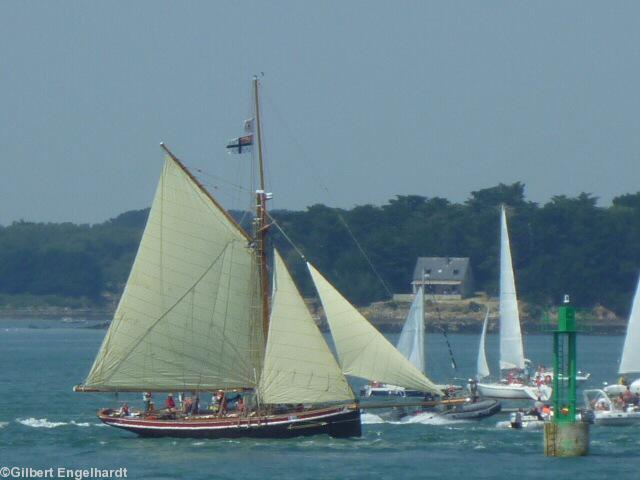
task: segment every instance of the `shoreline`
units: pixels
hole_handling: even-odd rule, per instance
[[[48,321],[60,321],[66,319],[82,320],[83,319],[102,322],[103,328],[107,328],[113,317],[113,311],[109,309],[87,309],[28,308],[24,309],[0,309],[0,321],[12,320],[23,321],[43,320]],[[427,315],[425,328],[429,334],[453,334],[480,335],[482,327],[482,321],[470,316],[463,316],[435,322]],[[584,335],[624,335],[626,331],[626,324],[620,323],[607,323],[603,322],[587,325],[577,333]],[[403,321],[390,320],[389,317],[374,315],[365,315],[378,330],[384,333],[400,333],[403,325]],[[534,335],[551,334],[549,326],[527,319],[522,322],[523,334]],[[318,311],[314,316],[321,332],[328,332],[329,328],[326,322],[319,319]],[[492,321],[488,330],[489,335],[498,333],[497,323]],[[367,311],[370,307],[366,307],[359,310],[364,314],[371,313]]]

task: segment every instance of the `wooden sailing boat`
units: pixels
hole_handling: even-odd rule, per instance
[[[132,270],[110,327],[85,382],[74,389],[81,392],[192,392],[201,395],[213,392],[235,392],[243,397],[248,408],[235,414],[196,411],[188,415],[169,410],[132,412],[103,409],[97,414],[103,423],[145,436],[207,437],[287,437],[325,433],[339,438],[361,435],[360,408],[344,374],[384,381],[425,391],[435,391],[435,386],[407,360],[310,264],[306,263],[323,303],[340,362],[339,366],[305,304],[277,250],[273,252],[273,266],[269,267],[267,238],[271,222],[268,218],[262,154],[258,80],[254,78],[255,110],[260,186],[255,195],[256,212],[251,235],[243,230],[165,145],[166,160]]]

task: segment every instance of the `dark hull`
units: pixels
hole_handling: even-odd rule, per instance
[[[212,438],[289,438],[325,434],[338,438],[355,437],[361,436],[360,411],[358,407],[311,410],[301,412],[252,418],[198,418],[178,420],[159,420],[147,418],[119,417],[111,415],[109,411],[100,412],[99,417],[101,421],[108,425],[135,433],[141,437]]]
[[[491,416],[501,411],[501,402],[494,400],[484,400],[479,402],[461,405],[457,406],[450,410],[445,412],[449,417],[460,420],[477,420]]]
[[[494,400],[483,400],[478,402],[468,403],[447,407],[449,408],[435,407],[426,409],[422,408],[412,409],[413,408],[394,407],[388,412],[380,414],[380,417],[389,421],[400,421],[402,418],[428,412],[433,413],[453,419],[460,420],[478,420],[489,417],[501,411],[501,402]]]

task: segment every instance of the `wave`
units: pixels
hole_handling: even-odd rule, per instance
[[[80,427],[89,427],[91,426],[90,423],[87,422],[79,423],[72,420],[70,423],[73,425]]]
[[[424,412],[415,415],[411,415],[403,418],[398,422],[392,422],[395,424],[413,424],[436,425],[447,425],[465,423],[465,420],[459,420],[453,419],[445,415],[441,415],[437,413],[429,412]]]
[[[5,427],[10,423],[6,422],[0,422],[0,429],[1,429]]]
[[[385,423],[385,422],[382,418],[377,415],[369,413],[365,412],[361,413],[361,423],[364,424],[378,424]]]
[[[69,424],[65,422],[52,422],[46,419],[37,419],[32,417],[27,419],[16,419],[17,422],[25,426],[35,428],[56,428],[62,426]]]
[[[410,424],[439,425],[447,425],[465,423],[465,420],[456,420],[440,414],[431,412],[425,412],[413,415],[409,415],[397,421],[386,420],[377,415],[369,413],[361,413],[361,424],[379,424],[386,423],[396,425]]]

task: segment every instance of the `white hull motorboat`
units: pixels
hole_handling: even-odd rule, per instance
[[[483,397],[503,399],[521,399],[547,401],[551,398],[552,389],[546,386],[542,386],[538,387],[519,384],[487,383],[478,383],[478,389]]]
[[[608,392],[601,390],[586,390],[583,394],[584,396],[586,409],[581,416],[583,420],[596,425],[613,426],[628,426],[640,423],[640,406],[632,404],[620,405],[616,395],[612,395],[617,399],[613,400]],[[623,386],[625,392],[627,387]]]

